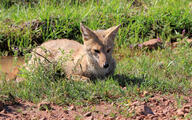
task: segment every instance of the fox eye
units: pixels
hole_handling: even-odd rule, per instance
[[[93,51],[96,53],[100,53],[100,51],[96,49]]]
[[[109,49],[108,48],[107,53],[109,53],[111,49]]]

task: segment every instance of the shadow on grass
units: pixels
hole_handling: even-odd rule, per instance
[[[121,87],[125,87],[127,85],[136,85],[140,86],[142,82],[146,81],[144,79],[144,78],[131,77],[127,75],[121,74],[117,74],[113,76],[112,76],[114,80],[118,81],[118,82]]]

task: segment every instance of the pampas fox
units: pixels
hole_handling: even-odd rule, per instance
[[[28,64],[32,64],[33,63],[35,58],[37,58],[41,59],[41,62],[45,61],[45,57],[41,56],[46,56],[48,60],[52,62],[56,62],[57,63],[60,57],[63,56],[62,52],[63,50],[65,55],[66,54],[71,53],[70,57],[62,67],[62,68],[67,76],[74,75],[82,76],[88,78],[101,78],[113,74],[116,66],[116,63],[112,56],[112,54],[114,46],[114,40],[120,26],[120,25],[112,27],[106,30],[100,30],[94,31],[85,26],[81,23],[80,25],[80,29],[83,37],[83,40],[84,44],[81,44],[73,40],[63,39],[51,40],[44,43],[40,46],[34,49],[35,52],[32,53],[32,57]],[[49,54],[45,55],[45,53]]]

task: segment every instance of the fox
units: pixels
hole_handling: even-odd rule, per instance
[[[69,57],[69,59],[66,59],[65,63],[62,67],[66,76],[78,76],[83,77],[88,79],[103,78],[108,76],[114,74],[114,73],[116,66],[116,62],[112,55],[114,47],[114,41],[120,27],[120,25],[114,26],[109,28],[105,30],[96,30],[94,31],[89,28],[81,23],[80,24],[80,29],[82,36],[83,40],[83,44],[80,43],[74,40],[64,39],[48,40],[48,41],[33,49],[32,56],[30,60],[29,59],[28,64],[33,64],[35,59],[39,57],[41,64],[44,61],[48,60],[48,61],[57,63],[61,57],[62,55]],[[66,54],[72,54],[67,56]],[[64,54],[61,52],[64,51]]]

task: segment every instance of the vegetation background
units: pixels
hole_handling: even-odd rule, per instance
[[[192,87],[192,49],[187,45],[182,45],[175,48],[166,45],[170,42],[185,40],[192,37],[192,5],[191,0],[96,0],[71,0],[70,1],[60,0],[0,0],[0,56],[8,55],[23,56],[30,52],[31,49],[47,40],[52,39],[66,38],[76,40],[82,43],[82,39],[80,31],[80,21],[93,30],[100,29],[106,29],[115,25],[121,24],[115,43],[116,47],[114,53],[114,55],[118,63],[115,75],[110,77],[105,80],[97,80],[94,82],[86,82],[67,80],[63,77],[58,76],[53,69],[45,73],[45,69],[41,67],[33,73],[26,72],[25,70],[23,76],[29,80],[19,83],[9,82],[4,81],[0,86],[0,95],[12,95],[30,101],[37,103],[45,99],[60,105],[68,104],[85,105],[99,103],[100,101],[125,103],[136,100],[145,101],[152,95],[156,93],[165,94],[170,94],[186,96],[190,96]],[[164,49],[158,49],[153,51],[132,49],[130,47],[153,38],[160,38],[164,44]],[[149,93],[142,97],[140,96],[144,92]]]

